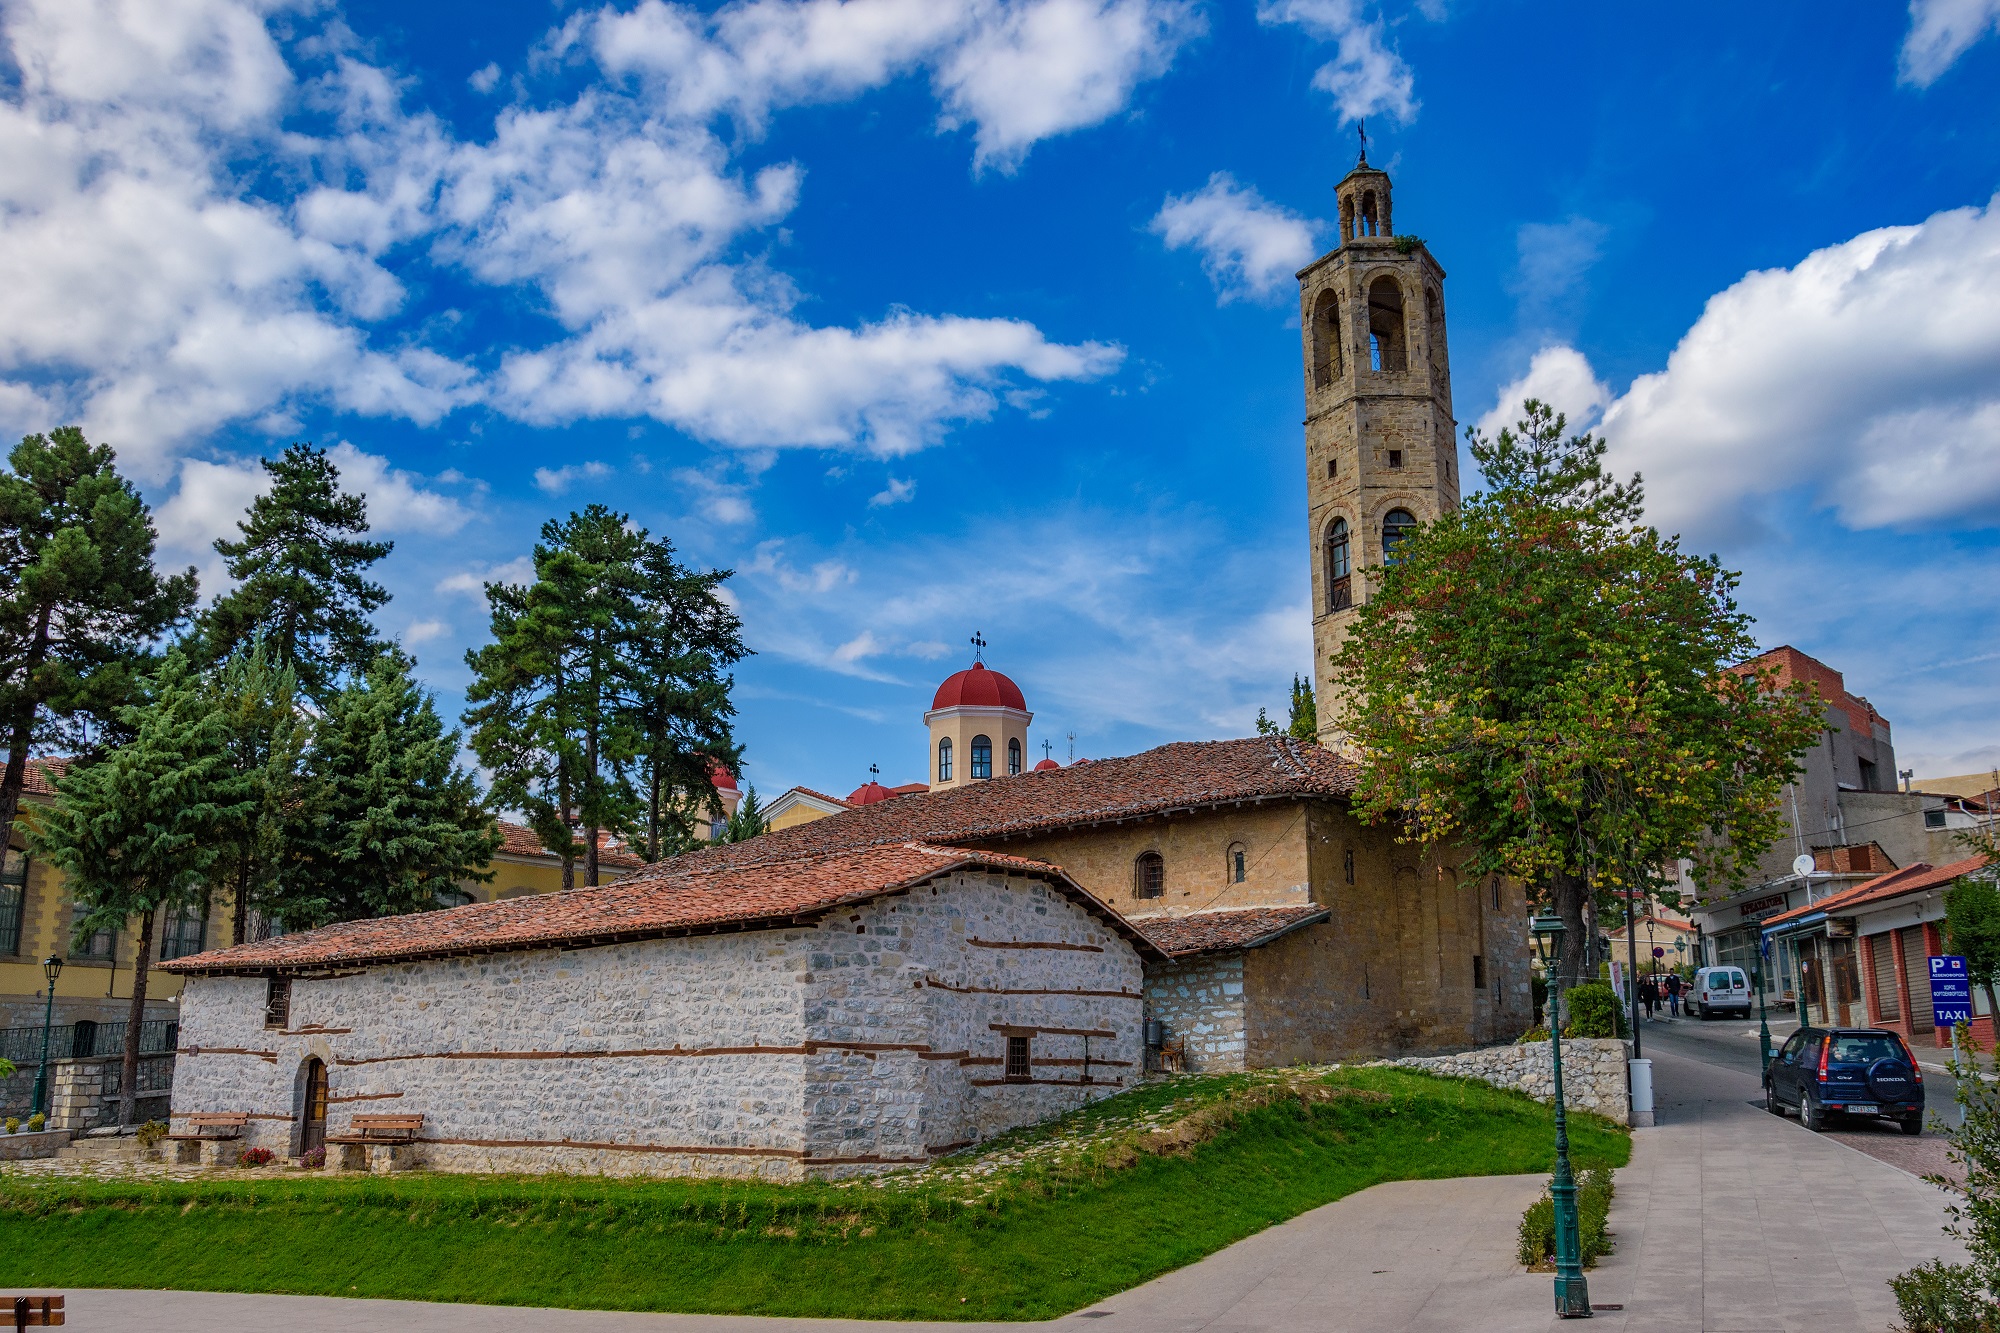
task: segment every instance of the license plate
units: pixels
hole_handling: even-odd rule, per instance
[[[1869,1114],[1878,1113],[1880,1109],[1878,1105],[1865,1103],[1848,1104],[1844,1109],[1852,1113]]]

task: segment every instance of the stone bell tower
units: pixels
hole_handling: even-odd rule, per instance
[[[1390,177],[1366,162],[1365,145],[1358,163],[1338,185],[1339,246],[1299,272],[1307,413],[1305,419],[1317,709],[1321,744],[1339,746],[1342,687],[1331,661],[1344,645],[1372,576],[1410,527],[1457,508],[1460,493],[1442,295],[1445,273],[1419,238],[1393,231]]]

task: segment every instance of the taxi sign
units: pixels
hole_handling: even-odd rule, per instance
[[[1933,956],[1928,959],[1933,1013],[1933,1026],[1940,1028],[1950,1028],[1961,1022],[1970,1022],[1972,1015],[1970,985],[1964,956]]]

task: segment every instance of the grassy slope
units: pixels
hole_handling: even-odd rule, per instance
[[[310,1293],[548,1306],[886,1318],[1050,1318],[1159,1275],[1299,1213],[1385,1180],[1544,1171],[1551,1163],[1552,1122],[1547,1108],[1482,1085],[1383,1069],[1337,1071],[1329,1082],[1388,1093],[1387,1101],[1284,1102],[1245,1113],[1234,1126],[1186,1156],[1142,1156],[1130,1168],[1016,1172],[982,1198],[964,1188],[770,1187],[698,1182],[431,1176],[152,1183],[0,1177],[0,1287],[113,1286]],[[1571,1120],[1577,1166],[1624,1164],[1630,1139],[1608,1123],[1583,1114]]]

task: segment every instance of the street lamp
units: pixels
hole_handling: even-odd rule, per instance
[[[40,1062],[32,1099],[33,1109],[46,1115],[45,1095],[47,1091],[47,1072],[50,1034],[52,1022],[53,996],[56,982],[64,966],[63,959],[53,954],[43,961],[42,966],[47,983],[47,994]]]
[[[1773,1050],[1766,1006],[1765,976],[1770,964],[1770,940],[1760,933],[1758,943],[1758,962],[1753,973],[1753,982],[1758,998],[1760,1026],[1760,1073],[1767,1073],[1772,1059]]]
[[[1589,1318],[1592,1314],[1586,1282],[1582,1269],[1575,1179],[1570,1166],[1560,1052],[1561,986],[1559,962],[1565,926],[1559,915],[1549,914],[1536,917],[1530,925],[1549,986],[1549,1023],[1553,1072],[1556,1157],[1550,1191],[1554,1207],[1557,1272],[1554,1289],[1556,1312],[1560,1318]]]

